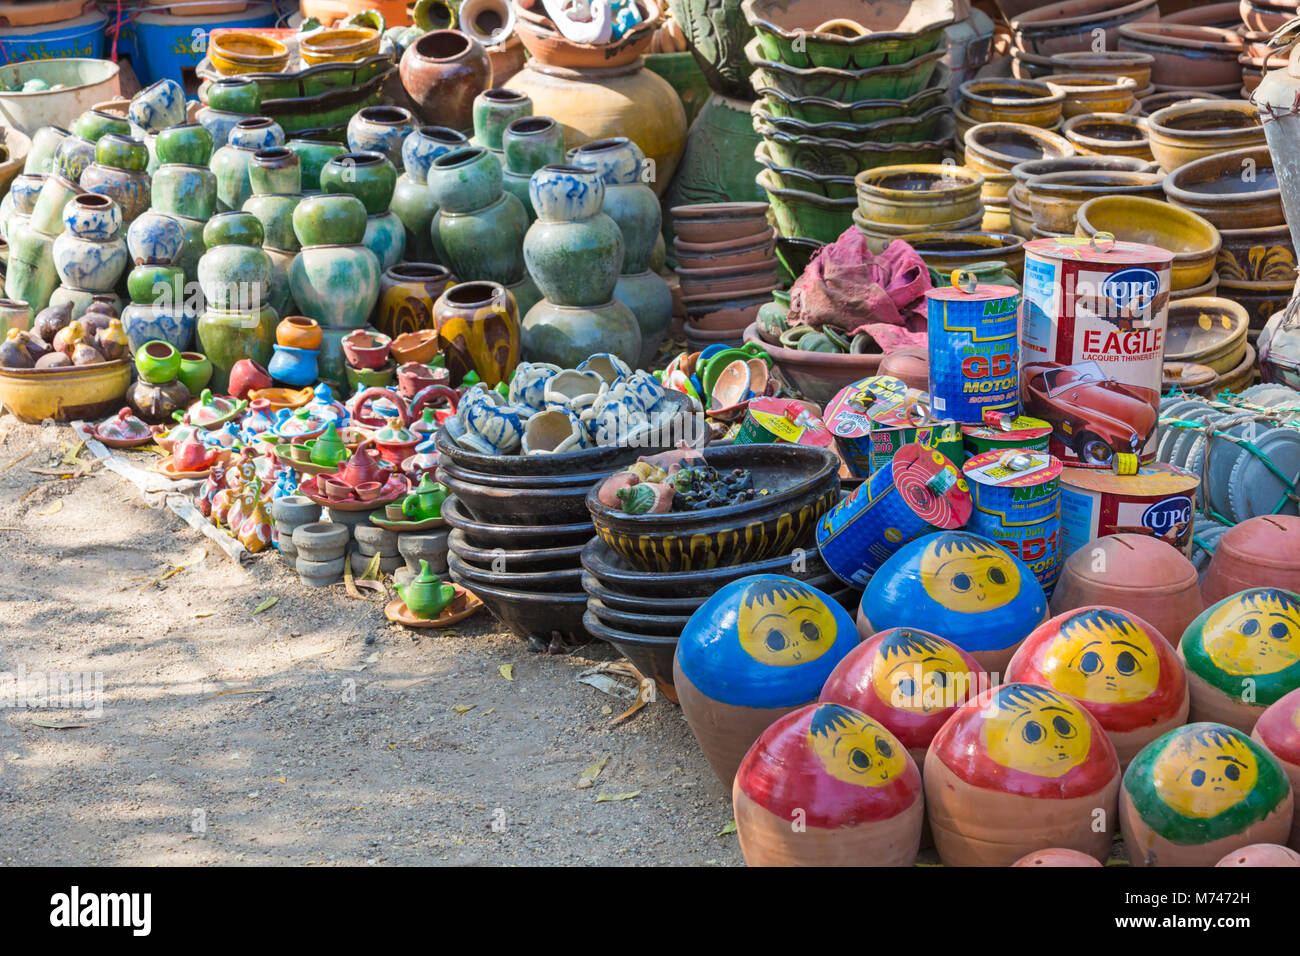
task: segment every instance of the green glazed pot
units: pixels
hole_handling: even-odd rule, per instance
[[[441,211],[454,214],[469,213],[486,207],[498,200],[503,190],[501,167],[494,155],[485,147],[468,147],[447,153],[435,159],[428,173],[428,184],[434,201]]]
[[[260,247],[264,241],[264,233],[260,221],[250,213],[239,211],[233,211],[216,215],[206,223],[203,233],[203,240],[208,250],[220,245],[233,244]]]
[[[166,214],[206,220],[216,212],[217,202],[217,177],[206,165],[165,164],[154,173],[152,185],[152,208]]]
[[[518,198],[525,208],[530,224],[537,218],[529,192],[531,174],[518,174],[508,170],[502,170],[503,191]]]
[[[262,100],[260,87],[257,82],[247,77],[222,77],[211,82],[206,89],[207,104],[210,108],[221,111],[244,114],[259,114]]]
[[[255,150],[228,144],[216,150],[210,162],[210,168],[216,177],[217,189],[217,209],[223,211],[240,210],[252,192],[249,169]]]
[[[380,263],[381,271],[385,271],[402,260],[405,252],[405,228],[401,219],[391,211],[382,214],[369,216],[362,242],[368,248],[375,254]]]
[[[204,126],[195,123],[170,127],[158,132],[154,141],[154,151],[160,164],[177,164],[197,166],[206,166],[213,152],[214,142],[211,134]]]
[[[72,135],[69,130],[55,126],[45,126],[38,129],[31,137],[31,145],[22,170],[28,174],[48,174],[54,172],[54,161],[58,148],[63,140]]]
[[[95,143],[103,136],[110,133],[129,138],[131,134],[130,124],[125,118],[97,109],[89,109],[82,113],[75,122],[73,131],[76,135]]]
[[[144,142],[129,136],[112,133],[106,133],[96,142],[95,161],[101,165],[129,171],[144,172],[149,160],[148,150]]]
[[[641,332],[635,316],[627,306],[616,300],[592,307],[563,307],[543,300],[531,308],[523,320],[521,354],[525,361],[536,363],[552,363],[562,368],[574,368],[595,353],[604,352],[616,355],[630,366],[635,366],[640,358],[642,347]]]
[[[301,195],[255,194],[244,203],[243,211],[256,217],[262,225],[264,237],[263,246],[288,251],[296,251],[301,247],[293,228],[293,213],[302,198]]]
[[[437,259],[450,268],[455,275],[510,285],[520,280],[526,273],[523,251],[523,238],[528,228],[528,216],[521,202],[512,195],[501,193],[495,202],[466,214],[453,213],[441,208],[435,216],[431,229],[431,236]]]
[[[277,323],[275,312],[268,304],[256,312],[233,311],[210,307],[198,318],[197,335],[200,347],[213,366],[212,383],[216,392],[224,393],[228,390],[230,371],[239,360],[249,358],[263,366],[269,362],[273,352],[275,327]]]
[[[601,211],[605,189],[599,173],[587,167],[552,165],[535,172],[531,184],[531,194],[540,218],[529,227],[523,242],[523,257],[529,273],[546,299],[556,306],[596,306],[608,302],[612,296],[624,257],[623,236],[614,220]]]
[[[279,194],[284,195],[300,193],[302,186],[302,176],[301,161],[298,155],[286,147],[268,147],[253,154],[248,165],[248,174],[253,195]]]
[[[4,285],[5,295],[8,299],[27,303],[36,314],[46,307],[59,280],[54,266],[52,250],[55,236],[34,229],[30,223],[17,225],[8,237],[9,252]]]
[[[673,306],[672,292],[666,281],[655,272],[647,269],[643,272],[619,275],[612,297],[627,306],[636,318],[641,331],[642,345],[639,362],[634,367],[648,368],[665,336],[672,318]]]
[[[60,142],[53,164],[53,171],[67,179],[78,182],[83,171],[95,161],[96,144],[79,136],[71,135]]]
[[[329,329],[354,329],[364,326],[378,298],[381,271],[378,260],[368,248],[359,244],[347,245],[321,245],[305,247],[295,258],[290,266],[289,281],[293,297],[302,313]]]
[[[354,245],[362,242],[367,225],[367,216],[364,203],[352,195],[307,196],[298,204],[293,213],[293,228],[300,244],[304,247],[332,245]]]
[[[474,136],[472,142],[498,152],[502,150],[504,130],[515,120],[533,115],[533,104],[531,98],[519,91],[497,88],[483,91],[474,99],[472,109]]]
[[[296,314],[298,310],[292,294],[289,278],[290,267],[298,252],[277,249],[265,244],[263,248],[271,265],[271,276],[268,297],[269,303],[278,315],[282,317]]]
[[[388,211],[397,179],[397,171],[392,162],[381,153],[367,151],[348,153],[330,159],[321,170],[320,185],[322,192],[328,195],[342,193],[354,196],[363,202],[368,215],[377,215]]]
[[[187,282],[197,280],[198,270],[198,264],[206,249],[203,239],[203,233],[207,220],[172,214],[175,219],[181,224],[186,234],[186,238],[181,254],[176,263],[184,270]]]
[[[152,384],[163,384],[175,381],[180,371],[181,354],[174,346],[167,342],[157,340],[146,343],[140,347],[134,358],[136,369],[141,379]]]
[[[405,234],[405,257],[411,261],[428,262],[434,257],[430,230],[436,207],[426,184],[415,179],[407,172],[399,176],[390,205],[390,210],[403,223]]]
[[[502,147],[505,169],[517,174],[529,176],[542,166],[563,163],[565,156],[565,138],[562,126],[550,117],[531,116],[518,119],[509,124],[503,132]]]
[[[192,396],[197,395],[209,384],[213,375],[213,366],[210,360],[203,354],[196,352],[182,352],[180,369],[177,378],[185,386]]]
[[[243,211],[218,215],[208,222],[203,233],[206,250],[198,264],[198,281],[209,305],[221,310],[245,310],[262,308],[269,300],[271,264],[261,245],[263,234],[261,223],[252,215]]]
[[[185,271],[180,266],[158,265],[146,265],[137,265],[127,274],[127,289],[132,301],[139,304],[152,305],[160,302],[173,303],[183,303],[185,299]]]
[[[320,191],[320,175],[323,168],[330,159],[346,154],[347,150],[343,145],[331,142],[308,140],[291,140],[284,145],[300,158],[302,182],[301,190],[305,192]]]

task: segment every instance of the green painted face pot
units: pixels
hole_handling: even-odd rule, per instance
[[[215,80],[207,88],[207,105],[216,110],[244,114],[258,114],[262,100],[260,88],[257,82],[246,77],[229,77]]]
[[[271,248],[295,252],[300,246],[293,227],[293,213],[302,198],[298,193],[285,195],[275,194],[255,194],[244,203],[243,211],[254,215],[262,224],[264,236],[263,245]]]
[[[345,193],[354,196],[363,202],[368,214],[375,215],[388,211],[397,179],[396,167],[381,153],[367,151],[342,154],[329,160],[322,169],[320,176],[321,191],[327,194]]]
[[[154,174],[152,184],[152,207],[164,213],[205,220],[215,212],[217,204],[217,179],[215,174],[204,165],[169,164],[160,167]]]
[[[103,136],[110,133],[126,137],[131,135],[130,125],[126,119],[101,110],[89,109],[82,113],[75,122],[73,130],[76,135],[95,143]]]
[[[106,132],[96,143],[95,161],[101,165],[129,171],[143,172],[147,167],[149,159],[147,147],[142,141],[126,136]]]
[[[205,165],[209,162],[213,149],[213,136],[204,126],[196,124],[184,124],[164,129],[157,134],[154,146],[155,152],[160,162],[166,164]]]
[[[361,243],[368,223],[365,203],[351,195],[327,194],[303,198],[295,209],[292,216],[294,232],[302,246],[349,245]]]
[[[208,249],[222,245],[243,245],[260,247],[264,241],[264,232],[261,222],[251,213],[240,211],[218,214],[209,220],[203,229],[203,242]]]
[[[255,195],[273,194],[295,194],[300,192],[302,187],[301,159],[294,151],[282,146],[265,148],[255,152],[249,162],[248,171],[251,188]]]
[[[326,141],[302,140],[292,140],[284,145],[299,157],[301,165],[302,191],[312,192],[321,190],[320,177],[322,169],[329,160],[346,153],[348,149],[340,144]]]
[[[151,305],[163,302],[170,304],[185,302],[185,273],[181,267],[164,265],[139,265],[132,269],[127,278],[127,288],[132,301],[139,304]]]
[[[427,182],[434,202],[442,211],[452,213],[466,213],[488,206],[502,195],[502,174],[500,164],[492,153],[484,147],[469,147],[444,154],[436,159],[429,170]]]

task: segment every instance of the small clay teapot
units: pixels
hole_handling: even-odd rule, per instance
[[[453,585],[442,582],[430,571],[427,560],[420,559],[420,573],[407,585],[394,585],[397,591],[410,611],[417,617],[424,619],[434,619],[455,599],[455,590]]]
[[[442,506],[448,494],[447,488],[435,480],[426,472],[421,478],[416,490],[406,497],[402,505],[402,512],[409,520],[422,521],[440,517]]]
[[[182,442],[174,446],[172,451],[173,465],[177,472],[194,472],[206,469],[215,461],[221,450],[215,447],[210,447],[198,439],[196,434],[192,434]]]
[[[338,479],[354,487],[373,482],[383,485],[391,473],[389,469],[381,468],[377,465],[371,451],[374,445],[374,438],[364,440],[339,470]]]
[[[346,446],[339,437],[334,423],[330,422],[326,426],[324,433],[313,442],[310,459],[313,464],[324,466],[338,465],[348,457]]]

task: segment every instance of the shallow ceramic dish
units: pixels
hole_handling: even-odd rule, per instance
[[[818,97],[845,102],[888,99],[903,100],[915,95],[929,84],[945,50],[932,50],[904,63],[884,65],[857,70],[816,67],[801,68],[764,58],[759,40],[755,38],[746,45],[745,54],[755,69],[752,76],[753,87],[772,87],[791,97]]]
[[[647,51],[663,18],[659,0],[637,0],[643,17],[618,39],[605,43],[586,43],[569,40],[556,29],[539,5],[535,9],[512,3],[515,14],[515,33],[530,56],[542,65],[579,69],[596,68],[615,68],[632,64]]]
[[[803,97],[790,95],[774,87],[761,87],[756,90],[758,96],[762,98],[769,113],[774,116],[800,120],[810,123],[846,122],[860,124],[919,115],[933,108],[947,104],[945,85],[951,73],[941,64],[928,87],[905,99],[871,99],[854,102],[847,102],[816,96]]]
[[[302,35],[299,42],[299,51],[302,61],[314,67],[326,63],[353,62],[378,53],[381,36],[378,31],[360,27],[344,27],[331,29],[318,29]]]
[[[572,523],[581,519],[585,508],[585,492],[581,486],[550,489],[528,489],[488,486],[465,480],[447,472],[447,463],[440,461],[436,474],[438,480],[454,494],[470,517],[477,520],[511,522],[522,524]]]
[[[449,570],[453,572],[457,580],[472,588],[481,585],[524,591],[571,593],[582,586],[580,582],[582,571],[575,559],[572,568],[551,568],[533,572],[515,571],[495,571],[470,561],[449,546],[447,557]]]
[[[388,519],[383,513],[376,511],[370,515],[370,522],[378,527],[398,533],[410,533],[428,530],[433,530],[446,526],[446,520],[441,517],[410,521],[404,520],[396,521]]]
[[[451,495],[443,502],[442,517],[447,525],[463,533],[466,541],[476,547],[517,549],[528,546],[540,548],[573,544],[580,545],[590,541],[595,533],[589,519],[577,523],[549,525],[509,525],[480,522],[471,518],[455,496]]]
[[[62,422],[77,420],[97,420],[120,409],[131,380],[132,363],[124,358],[116,361],[53,369],[22,369],[0,368],[0,404],[8,408],[20,421],[38,424],[47,420]]]
[[[636,611],[609,606],[599,599],[589,595],[588,610],[603,624],[610,627],[648,635],[660,635],[677,638],[690,620],[690,614],[668,614],[653,606],[648,606]]]
[[[482,608],[484,604],[474,593],[461,585],[453,583],[455,594],[452,600],[439,614],[435,619],[421,618],[412,613],[400,598],[390,601],[384,608],[385,617],[391,622],[414,628],[439,628],[448,627],[468,618]]]
[[[952,16],[937,17],[932,8],[902,0],[883,0],[867,5],[851,0],[745,0],[740,6],[746,20],[755,32],[761,52],[767,58],[796,66],[818,66],[845,69],[860,69],[909,61],[938,47],[943,41],[945,28],[952,23]],[[827,30],[822,27],[837,20],[844,25],[839,29]],[[850,30],[846,21],[856,24],[861,30]]]
[[[1112,234],[1116,239],[1149,244],[1174,252],[1171,276],[1171,289],[1178,290],[1193,288],[1206,282],[1214,272],[1222,241],[1218,231],[1210,222],[1190,211],[1171,206],[1163,200],[1145,197],[1107,195],[1088,200],[1076,210],[1076,234],[1087,238],[1101,232]],[[1171,359],[1166,342],[1166,359]]]
[[[440,461],[440,465],[450,475],[458,479],[491,488],[508,489],[520,489],[533,491],[566,490],[577,488],[588,488],[594,482],[607,475],[609,471],[601,469],[590,472],[527,476],[504,474],[494,471],[477,471],[449,461]]]

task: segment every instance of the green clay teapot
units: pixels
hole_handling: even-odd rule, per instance
[[[412,614],[422,619],[434,619],[455,599],[455,589],[453,585],[442,582],[430,570],[426,560],[420,560],[420,574],[406,585],[394,585],[397,591]]]
[[[404,499],[402,506],[403,514],[409,519],[415,521],[424,521],[440,517],[442,505],[448,494],[447,488],[440,483],[434,481],[427,471],[422,477],[416,489]]]

